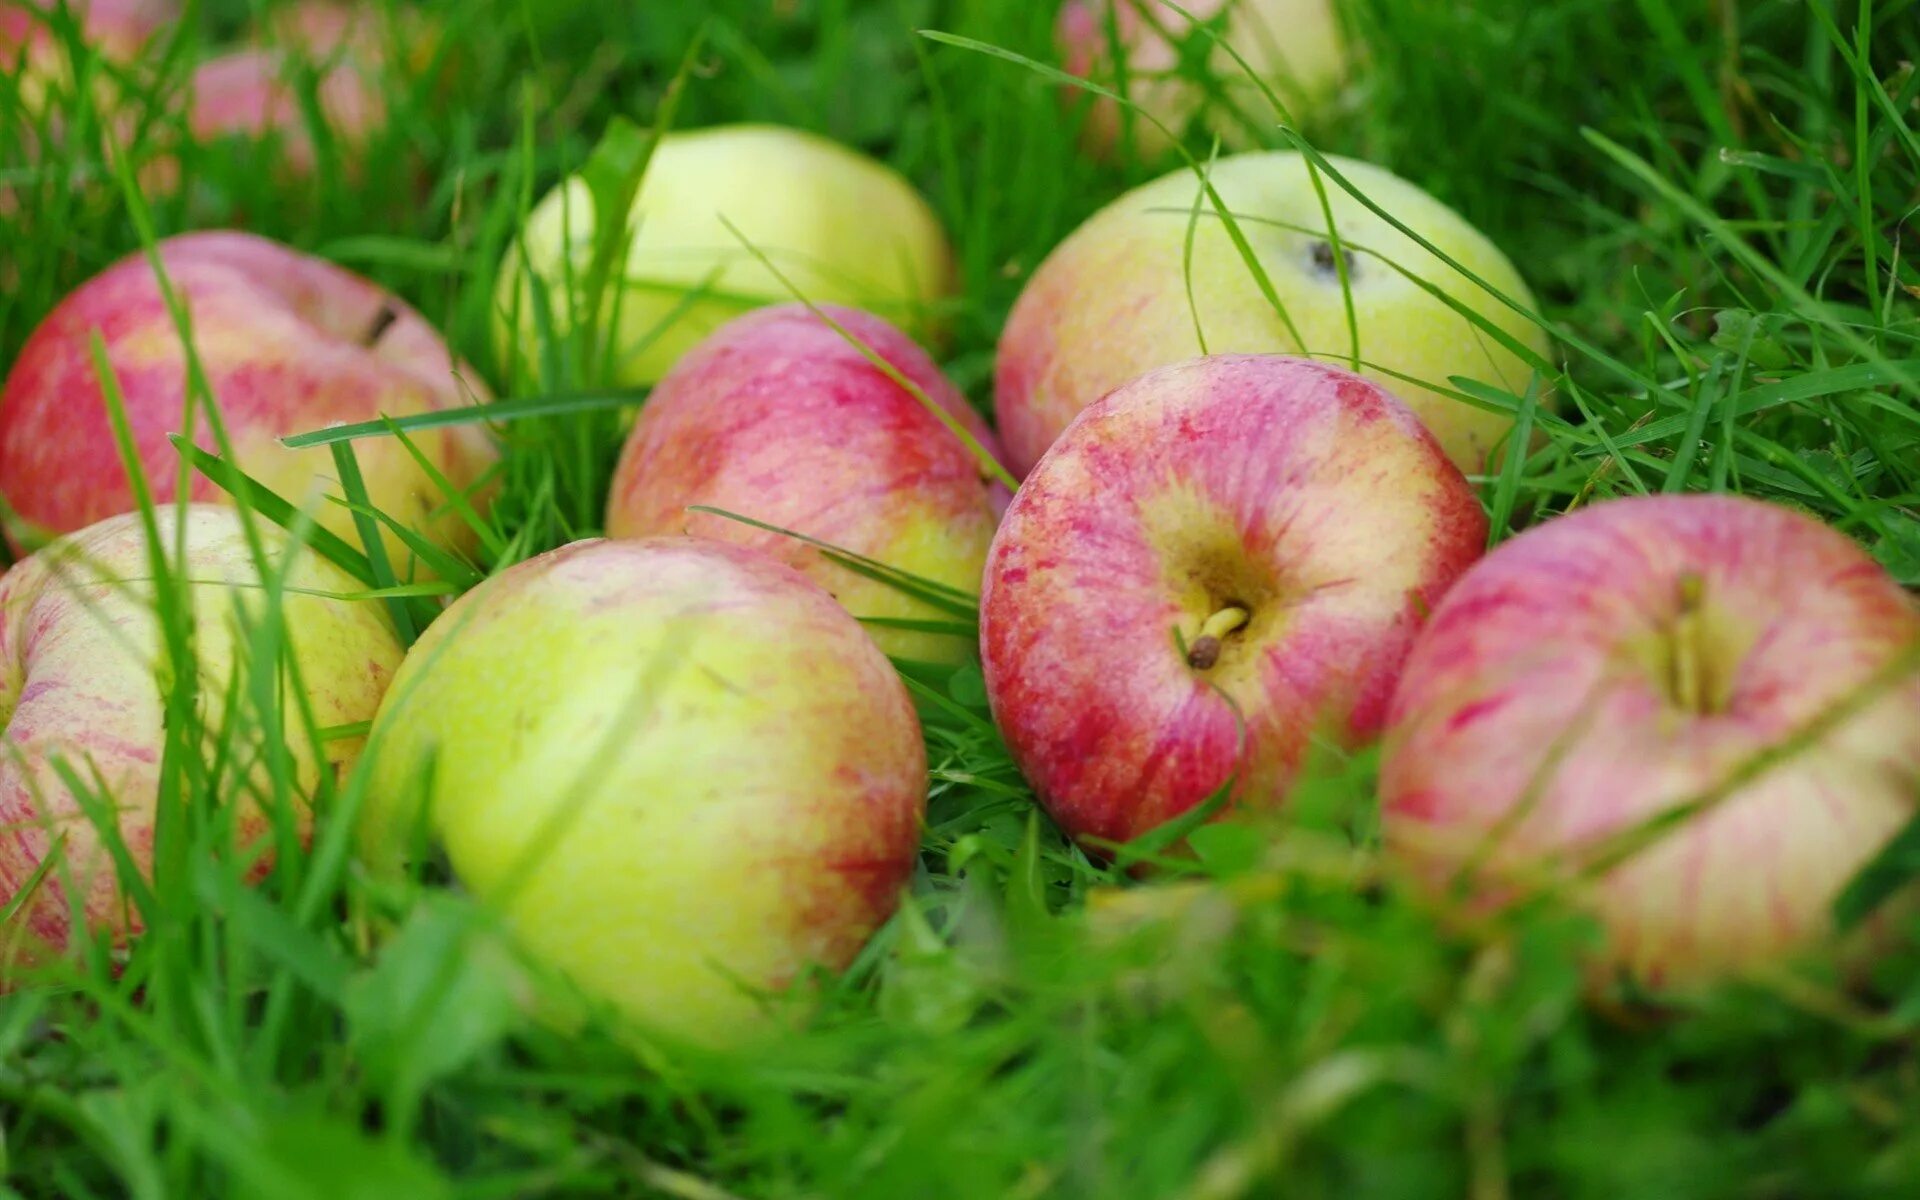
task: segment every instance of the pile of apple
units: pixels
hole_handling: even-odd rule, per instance
[[[452,602],[408,649],[379,603],[297,537],[272,536],[263,561],[225,487],[181,469],[176,440],[194,441],[407,581],[426,577],[422,548],[472,556],[497,462],[479,376],[402,300],[337,267],[241,232],[179,235],[84,282],[31,335],[0,390],[0,488],[15,548],[41,547],[0,579],[0,815],[17,833],[0,850],[10,962],[33,962],[66,946],[78,921],[117,941],[139,932],[99,826],[70,788],[79,768],[117,797],[120,839],[146,864],[159,789],[163,675],[141,498],[188,501],[184,523],[158,522],[196,593],[198,670],[223,680],[237,654],[233,609],[282,593],[293,679],[326,727],[371,722],[366,738],[292,748],[303,789],[364,757],[360,852],[373,870],[402,871],[438,849],[462,885],[500,911],[532,953],[646,1030],[727,1043],[767,1027],[769,1007],[813,968],[843,968],[890,914],[914,866],[929,777],[915,706],[893,663],[982,665],[994,717],[1040,802],[1067,833],[1102,854],[1224,794],[1229,812],[1282,806],[1313,749],[1384,741],[1381,789],[1388,855],[1467,918],[1558,889],[1598,918],[1595,976],[1679,989],[1770,964],[1823,942],[1834,896],[1910,819],[1920,795],[1920,609],[1857,545],[1803,514],[1731,496],[1669,496],[1606,502],[1538,524],[1483,557],[1489,523],[1467,474],[1514,452],[1511,412],[1469,402],[1455,378],[1519,396],[1551,376],[1550,347],[1514,265],[1455,213],[1380,167],[1325,160],[1394,220],[1357,201],[1298,153],[1240,153],[1125,194],[1067,239],[1033,274],[1002,335],[995,379],[996,437],[926,352],[954,273],[937,218],[905,181],[857,152],[790,130],[755,125],[668,135],[633,203],[611,359],[620,382],[651,386],[616,469],[600,538],[508,566]],[[498,329],[506,357],[541,350],[528,310],[587,272],[600,219],[585,183],[570,179],[541,204],[499,271]],[[473,419],[355,441],[351,463],[282,440],[316,428],[460,409]],[[929,598],[978,595],[975,644]],[[243,844],[264,837],[268,813],[235,821]],[[1062,25],[1069,38],[1100,6],[1073,4]],[[192,314],[189,357],[167,290]]]

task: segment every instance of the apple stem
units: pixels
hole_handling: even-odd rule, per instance
[[[1241,627],[1250,618],[1247,609],[1237,606],[1228,606],[1214,613],[1204,622],[1199,635],[1189,646],[1187,661],[1190,667],[1197,670],[1207,670],[1214,666],[1222,649],[1222,639]]]
[[[1674,651],[1672,659],[1672,687],[1675,700],[1686,711],[1700,713],[1708,712],[1703,671],[1700,622],[1703,590],[1703,580],[1697,572],[1687,571],[1679,580],[1679,613],[1674,622]]]
[[[369,348],[375,346],[397,320],[399,314],[390,301],[383,301],[368,330],[361,338],[361,346]]]

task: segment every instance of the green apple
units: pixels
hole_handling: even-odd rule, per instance
[[[1044,261],[1024,289],[1003,332],[995,369],[998,425],[1013,470],[1023,475],[1084,407],[1149,370],[1206,353],[1275,353],[1304,355],[1339,365],[1359,358],[1364,373],[1409,404],[1463,471],[1479,471],[1510,429],[1511,417],[1452,398],[1450,377],[1468,377],[1520,395],[1528,387],[1532,366],[1402,272],[1432,285],[1544,358],[1550,345],[1538,327],[1443,262],[1322,175],[1342,253],[1336,256],[1306,158],[1290,151],[1227,156],[1213,166],[1210,180],[1268,278],[1286,317],[1268,299],[1193,172],[1184,169],[1129,192],[1088,220]],[[1499,292],[1531,310],[1534,299],[1510,260],[1464,219],[1416,186],[1375,165],[1333,157],[1332,166],[1377,204]],[[1350,336],[1341,275],[1343,257],[1359,339]]]
[[[729,319],[752,308],[793,299],[788,287],[726,227],[729,222],[811,301],[851,305],[884,315],[925,341],[933,327],[934,305],[947,294],[953,270],[951,251],[936,214],[908,182],[893,170],[851,148],[801,130],[765,125],[733,125],[667,135],[657,146],[628,219],[632,235],[616,312],[614,381],[632,386],[656,383],[685,351]],[[578,288],[588,273],[598,215],[587,184],[576,175],[534,207],[522,236],[503,262],[495,305],[504,354],[535,362],[539,354],[535,292],[526,267],[544,283],[556,321],[567,316],[569,288]]]
[[[770,1027],[755,993],[783,990],[812,967],[843,968],[893,910],[915,858],[928,780],[918,720],[901,680],[852,616],[797,572],[753,550],[715,541],[662,538],[575,543],[505,570],[459,599],[414,646],[375,722],[369,794],[360,830],[364,857],[377,869],[394,869],[425,833],[438,840],[461,883],[500,912],[528,954],[570,977],[583,993],[613,1005],[643,1030],[701,1044],[739,1043]]]

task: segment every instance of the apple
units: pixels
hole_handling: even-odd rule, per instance
[[[615,382],[635,386],[655,383],[694,344],[728,320],[752,308],[794,299],[792,292],[726,228],[724,216],[812,302],[844,304],[879,312],[925,338],[934,327],[934,307],[949,293],[953,258],[937,216],[908,182],[888,167],[850,148],[801,130],[765,125],[735,125],[669,134],[658,145],[627,220],[632,233],[617,314]],[[523,263],[547,288],[548,302],[563,328],[570,307],[568,286],[586,278],[597,216],[585,182],[575,176],[537,204],[502,266],[496,302],[502,343],[528,363],[540,357],[535,292]]]
[[[368,798],[360,830],[363,856],[377,872],[397,869],[424,832],[439,841],[460,884],[499,911],[526,951],[650,1033],[711,1046],[753,1041],[770,1026],[754,990],[784,990],[813,966],[842,969],[893,910],[913,865],[928,781],[918,720],[901,681],[856,622],[825,593],[782,564],[749,549],[704,539],[580,541],[510,568],[464,595],[428,630],[405,662],[373,726]]]
[[[1359,334],[1357,349],[1350,339],[1339,269],[1305,158],[1289,151],[1224,157],[1211,170],[1212,183],[1247,239],[1299,335],[1297,340],[1263,294],[1217,213],[1205,202],[1192,235],[1190,294],[1185,244],[1200,181],[1184,169],[1126,194],[1082,225],[1041,264],[1016,303],[1000,341],[995,381],[998,427],[1017,473],[1029,468],[1082,408],[1140,373],[1202,353],[1195,312],[1209,352],[1295,353],[1346,364],[1356,349],[1365,372],[1408,403],[1464,471],[1478,471],[1511,428],[1511,419],[1440,393],[1451,376],[1467,376],[1521,395],[1532,373],[1528,364],[1395,270],[1390,261],[1446,292],[1544,357],[1549,343],[1535,325],[1499,303],[1354,200],[1330,179],[1322,179],[1345,257]],[[1333,165],[1374,201],[1500,291],[1531,310],[1534,300],[1506,256],[1456,214],[1411,184],[1378,167],[1334,157]]]
[[[237,232],[203,232],[168,238],[158,248],[169,278],[190,311],[195,347],[244,470],[292,502],[313,504],[321,491],[337,491],[330,449],[287,450],[280,437],[325,426],[446,409],[485,399],[484,387],[456,361],[436,331],[399,299],[366,279],[271,241]],[[119,457],[90,347],[97,333],[116,378],[147,479],[162,502],[175,496],[179,463],[166,435],[184,429],[186,353],[153,270],[137,253],[110,267],[66,297],[30,336],[0,390],[0,494],[30,532],[68,532],[135,507],[133,488]],[[446,546],[465,549],[473,535],[398,438],[358,442],[356,452],[369,497],[382,511]],[[476,425],[414,431],[413,444],[455,486],[474,489],[495,459],[490,437]],[[322,500],[316,510],[321,523],[358,544],[351,512]],[[223,500],[226,494],[198,475],[191,483],[193,500]],[[205,414],[195,413],[195,439],[203,448],[215,446]],[[408,552],[395,540],[390,546],[404,569]]]
[[[303,72],[315,72],[312,86],[328,129],[349,154],[386,121],[386,106],[373,65],[355,53],[341,52],[309,60],[284,50],[252,48],[232,51],[202,63],[192,75],[188,125],[196,139],[208,140],[229,136],[257,139],[277,138],[289,168],[298,175],[310,174],[316,167],[318,154],[302,96]]]
[[[1920,643],[1920,609],[1868,555],[1843,535],[1796,511],[1746,498],[1698,495],[1608,501],[1522,533],[1486,557],[1442,601],[1411,656],[1394,699],[1380,781],[1387,848],[1435,891],[1459,885],[1482,911],[1540,884],[1567,884],[1604,933],[1596,972],[1678,992],[1792,957],[1829,933],[1831,903],[1849,879],[1913,817],[1920,792],[1920,680],[1913,671],[1875,687],[1870,682]],[[1610,866],[1607,857],[1647,822],[1703,798],[1712,802],[1643,848]],[[1810,740],[1755,775],[1743,772],[1799,735]]]
[[[1488,525],[1472,489],[1409,410],[1378,385],[1333,366],[1284,357],[1221,355],[1157,369],[1087,408],[1018,490],[990,549],[982,597],[981,646],[989,702],[1016,762],[1061,827],[1075,838],[1125,842],[1195,807],[1231,779],[1233,801],[1259,809],[1282,803],[1316,734],[1351,745],[1377,732],[1400,667],[1425,612],[1483,549]]]
[[[605,527],[616,538],[680,533],[719,538],[760,549],[794,567],[832,594],[857,617],[938,620],[946,614],[885,584],[836,564],[806,542],[714,515],[686,511],[691,504],[715,507],[808,536],[966,592],[975,592],[998,518],[978,461],[962,439],[824,320],[798,304],[763,309],[732,320],[681,359],[654,390],[632,429],[614,476]],[[983,421],[919,346],[880,317],[830,306],[828,317],[917,386],[989,451],[997,445]],[[883,651],[912,660],[957,661],[971,654],[970,640],[928,631],[868,626]]]
[[[1055,33],[1066,70],[1120,93],[1176,135],[1205,110],[1211,127],[1232,147],[1248,145],[1250,129],[1228,109],[1211,107],[1207,90],[1181,62],[1200,63],[1243,116],[1268,127],[1282,119],[1259,86],[1262,82],[1281,99],[1296,122],[1306,119],[1332,94],[1347,70],[1348,53],[1333,0],[1185,0],[1177,7],[1162,0],[1069,0],[1061,9]],[[1156,158],[1172,147],[1167,134],[1137,113],[1130,118],[1115,100],[1092,96],[1081,138],[1089,152],[1113,158],[1131,135],[1133,153]],[[1208,27],[1254,69],[1254,78],[1231,55],[1188,19]],[[1183,54],[1183,46],[1191,46],[1197,55]]]
[[[88,49],[105,62],[123,67],[136,64],[150,39],[178,17],[178,5],[170,0],[64,0],[64,4],[35,0],[5,0],[0,5],[0,68],[13,77],[20,99],[29,111],[39,109],[52,90],[70,88],[78,65],[69,61],[66,39],[55,31],[61,21],[73,19]]]
[[[0,847],[0,904],[11,907],[0,960],[15,967],[68,947],[77,911],[90,930],[118,944],[141,930],[143,915],[128,902],[101,832],[62,776],[64,770],[97,786],[117,804],[118,831],[139,870],[150,873],[166,731],[161,679],[180,667],[166,660],[154,602],[147,538],[138,514],[121,514],[51,543],[0,577],[0,820],[10,833]],[[248,662],[249,640],[234,620],[236,604],[258,614],[266,598],[239,516],[229,509],[193,504],[184,516],[184,543],[176,538],[174,512],[159,513],[160,540],[171,561],[184,561],[201,686],[198,697],[210,732],[226,728],[226,696],[235,672],[282,672],[289,688],[297,681],[317,727],[347,726],[370,720],[404,653],[379,604],[331,598],[361,589],[355,580],[309,551],[296,550],[271,526],[261,530],[276,575],[285,570],[280,606],[289,650],[282,663]],[[346,772],[361,748],[357,737],[310,744],[292,695],[284,700],[285,727],[268,734],[257,731],[258,708],[232,718],[254,723],[255,732],[234,731],[236,753],[251,754],[259,739],[271,735],[286,749],[299,796],[297,820],[304,833],[307,801],[325,775]],[[235,810],[232,831],[237,851],[256,854],[271,839],[272,819],[256,802]],[[263,765],[257,767],[259,795],[272,794]]]

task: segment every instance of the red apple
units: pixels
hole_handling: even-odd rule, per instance
[[[836,330],[801,305],[786,305],[751,312],[726,324],[679,361],[652,393],[630,435],[615,476],[606,526],[617,538],[686,532],[756,547],[801,570],[860,617],[937,618],[943,614],[887,585],[837,565],[804,542],[717,516],[686,511],[691,504],[715,507],[800,533],[967,592],[975,592],[997,517],[979,461],[960,437]],[[868,313],[836,306],[822,311],[931,398],[990,452],[996,444],[982,421],[922,349],[897,328]],[[935,660],[965,657],[967,642],[943,634],[877,626],[869,629],[883,649],[903,657]]]
[[[1235,801],[1262,807],[1282,802],[1316,733],[1350,744],[1374,734],[1422,615],[1481,552],[1488,526],[1472,489],[1411,412],[1379,386],[1338,368],[1277,356],[1214,356],[1155,370],[1084,410],[1017,492],[990,552],[982,600],[982,652],[991,707],[1017,762],[1057,821],[1074,837],[1126,841],[1192,808],[1233,776]]]
[[[1651,987],[1682,988],[1778,960],[1821,938],[1838,891],[1914,815],[1920,795],[1920,682],[1911,673],[1876,694],[1862,689],[1920,641],[1920,612],[1889,576],[1847,537],[1786,508],[1728,496],[1671,496],[1606,502],[1526,532],[1493,552],[1450,592],[1414,650],[1394,699],[1381,785],[1388,847],[1436,890],[1462,881],[1481,907],[1544,884],[1569,882],[1605,932],[1599,966]],[[1718,799],[1654,842],[1583,884],[1574,880],[1652,818],[1710,796]],[[1747,778],[1741,772],[1842,706],[1868,700],[1765,771]]]
[[[64,40],[56,34],[54,22],[61,20],[60,4],[37,0],[0,0],[0,68],[14,76],[22,100],[30,107],[36,107],[51,87],[70,85],[73,75]],[[169,0],[65,0],[64,6],[77,22],[86,45],[104,61],[125,66],[137,61],[150,38],[178,17],[178,5]]]
[[[285,449],[280,437],[321,427],[455,407],[487,398],[483,387],[453,357],[440,336],[411,308],[371,281],[276,243],[241,233],[207,231],[161,242],[160,255],[173,285],[190,310],[196,350],[235,446],[239,466],[294,503],[315,503],[320,490],[338,493],[329,449]],[[97,333],[117,380],[146,477],[161,501],[175,495],[179,461],[166,436],[184,429],[186,352],[147,258],[137,253],[107,269],[65,298],[30,336],[0,390],[0,491],[17,517],[40,532],[69,532],[135,506],[132,486],[118,455],[90,346]],[[433,482],[396,438],[359,442],[356,453],[371,500],[388,514],[450,546],[468,546],[470,535]],[[416,447],[455,486],[473,487],[494,460],[492,442],[478,426],[462,425],[412,434]],[[351,513],[320,500],[316,510],[321,523],[354,540]],[[194,499],[221,500],[226,494],[198,475],[191,484]],[[201,447],[215,446],[205,415],[198,414],[194,431]]]

